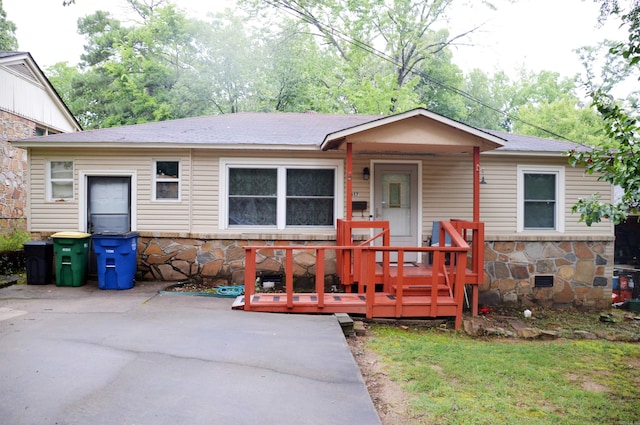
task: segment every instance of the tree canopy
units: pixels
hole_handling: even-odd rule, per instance
[[[581,218],[588,225],[606,219],[611,219],[617,224],[630,213],[637,213],[640,205],[640,163],[637,159],[640,155],[640,122],[636,102],[617,100],[611,93],[612,85],[605,83],[598,86],[593,78],[586,82],[595,106],[604,119],[607,141],[587,151],[570,151],[570,164],[586,166],[588,173],[598,173],[600,179],[617,186],[622,190],[622,196],[610,203],[601,201],[599,193],[581,200],[572,208],[581,214]],[[640,63],[640,1],[634,0],[624,3],[616,0],[601,0],[601,19],[619,18],[628,31],[628,39],[624,42],[619,42],[609,48],[609,55],[624,60],[631,71],[637,70]]]
[[[0,0],[0,51],[14,51],[18,49],[18,43],[15,34],[16,29],[16,25],[11,21],[7,19],[7,15],[3,7],[2,0]]]

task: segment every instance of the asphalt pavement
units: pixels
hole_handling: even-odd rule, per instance
[[[282,425],[381,424],[359,370],[335,316],[258,313],[230,310],[233,299],[159,294],[167,282],[143,282],[125,291],[99,290],[95,281],[79,287],[58,287],[54,285],[15,285],[0,289],[0,423],[14,425],[59,424],[124,425],[275,424]]]

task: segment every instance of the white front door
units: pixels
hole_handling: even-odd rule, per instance
[[[408,246],[415,247],[420,246],[419,229],[418,224],[419,216],[418,193],[418,164],[397,164],[385,163],[374,165],[374,219],[379,220],[389,220],[391,246]],[[418,261],[418,253],[406,253],[405,258],[406,262]],[[393,256],[391,261],[396,261],[397,257]]]

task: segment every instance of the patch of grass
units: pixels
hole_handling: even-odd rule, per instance
[[[382,356],[389,369],[390,376],[401,384],[411,395],[411,413],[417,424],[617,424],[636,423],[639,419],[638,407],[640,403],[640,345],[596,340],[558,340],[550,342],[513,340],[480,340],[470,338],[458,332],[446,333],[436,330],[406,330],[394,327],[372,326],[372,338],[368,340],[369,347]]]

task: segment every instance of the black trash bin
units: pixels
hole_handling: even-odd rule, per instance
[[[53,267],[53,242],[49,241],[29,241],[24,244],[24,251],[27,279],[27,284],[36,284],[38,285],[51,283],[53,275],[52,271]]]

